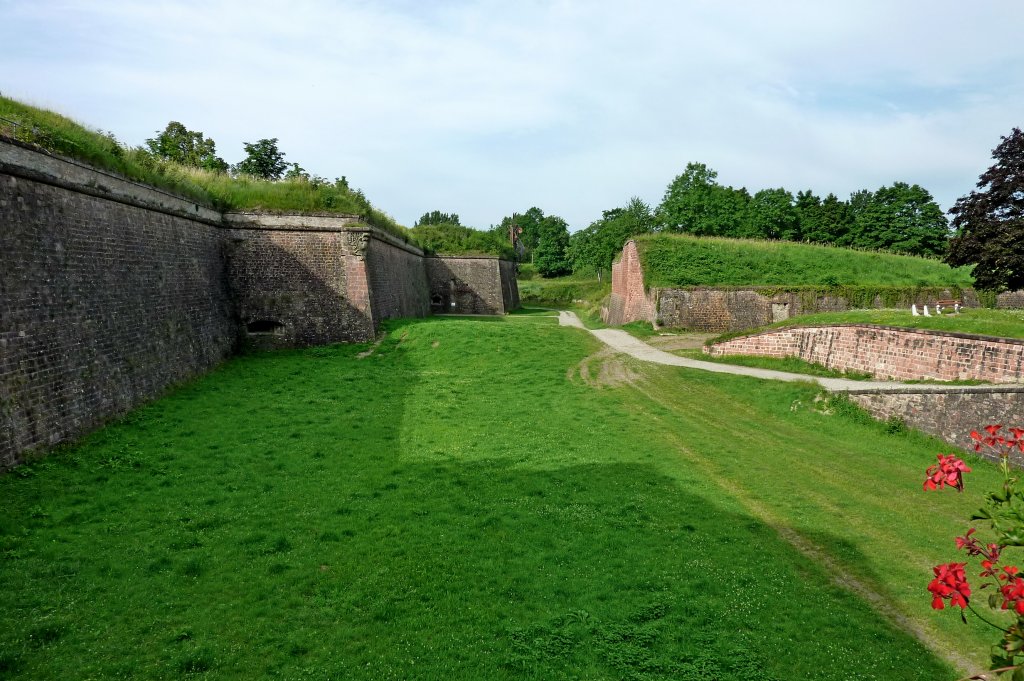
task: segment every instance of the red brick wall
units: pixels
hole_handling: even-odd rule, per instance
[[[715,356],[737,354],[776,357],[795,357],[834,369],[867,372],[879,378],[902,380],[983,380],[993,382],[1019,382],[1024,380],[1024,341],[958,334],[945,334],[931,331],[866,325],[839,325],[835,326],[787,328],[733,339],[713,345],[708,352]]]
[[[624,246],[620,260],[612,265],[612,291],[609,305],[604,314],[606,323],[617,325],[637,321],[654,321],[654,303],[645,290],[643,272],[635,242],[630,240]]]

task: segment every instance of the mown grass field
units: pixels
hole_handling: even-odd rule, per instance
[[[969,267],[953,268],[939,261],[926,258],[798,243],[732,239],[674,234],[643,235],[636,239],[647,286],[662,287],[701,286],[788,286],[917,287],[969,287],[973,282]]]
[[[611,357],[582,330],[561,328],[548,316],[521,315],[498,320],[444,318],[396,323],[379,347],[345,346],[244,356],[62,452],[0,478],[0,584],[0,677],[31,679],[309,678],[314,679],[899,679],[957,679],[952,663],[981,670],[992,635],[981,627],[929,609],[930,566],[955,559],[952,538],[998,476],[993,466],[976,461],[964,495],[922,493],[923,470],[945,446],[913,434],[895,434],[841,403],[823,413],[814,388],[643,365]],[[906,632],[910,621],[926,643]]]

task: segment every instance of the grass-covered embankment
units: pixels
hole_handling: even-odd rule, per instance
[[[714,286],[907,287],[970,287],[973,282],[967,267],[953,269],[940,261],[917,257],[797,243],[659,234],[636,237],[647,286],[660,287]]]
[[[974,334],[1010,338],[1024,339],[1024,310],[1013,310],[978,308],[962,308],[959,314],[953,314],[948,311],[942,315],[924,316],[913,316],[911,310],[878,309],[854,310],[838,312],[818,313],[794,317],[764,328],[778,328],[790,326],[817,326],[837,324],[870,324],[932,330],[944,332]]]
[[[7,138],[77,160],[99,169],[115,173],[128,179],[165,190],[220,211],[301,213],[309,212],[359,215],[370,224],[408,240],[408,231],[383,212],[374,207],[360,191],[351,190],[345,183],[312,181],[305,179],[269,181],[246,176],[236,176],[187,167],[157,158],[143,148],[124,145],[111,134],[90,129],[62,115],[34,107],[0,96],[0,138]]]
[[[362,345],[245,356],[71,448],[1,478],[0,589],[0,671],[23,679],[166,678],[205,673],[215,678],[614,678],[700,680],[952,679],[946,664],[842,584],[865,583],[895,612],[911,617],[931,637],[933,650],[967,654],[980,666],[990,632],[928,609],[929,566],[954,558],[951,536],[997,478],[993,467],[978,463],[962,496],[921,493],[921,475],[939,446],[916,436],[894,436],[856,412],[827,415],[815,410],[813,388],[603,360],[596,340],[547,317],[515,316],[500,320],[431,319],[396,324],[374,353],[361,359]],[[782,538],[791,536],[818,553],[804,554]]]

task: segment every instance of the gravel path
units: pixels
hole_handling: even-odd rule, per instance
[[[812,381],[833,392],[906,392],[909,388],[916,392],[961,392],[968,388],[964,386],[950,386],[938,384],[907,384],[889,381],[857,381],[846,379],[821,377],[690,359],[656,349],[624,331],[616,329],[586,329],[575,313],[568,311],[559,311],[559,325],[585,329],[613,349],[641,360],[660,364],[690,368],[713,372],[741,375],[764,379],[787,381]],[[971,391],[991,389],[998,392],[1001,386],[968,386]]]

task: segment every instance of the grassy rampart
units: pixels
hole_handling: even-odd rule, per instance
[[[974,284],[967,267],[953,269],[940,261],[925,258],[807,244],[659,234],[636,237],[647,286],[663,288],[677,288],[695,286],[714,286],[853,287],[876,289],[881,292],[889,288],[922,287],[948,287],[959,289]]]
[[[62,115],[27,105],[5,97],[0,97],[0,137],[31,146],[188,198],[192,201],[220,211],[299,213],[309,212],[359,215],[370,224],[408,241],[410,237],[407,230],[370,203],[361,192],[352,190],[342,184],[301,180],[268,181],[246,176],[234,176],[187,167],[157,158],[140,147],[127,146],[116,139],[112,134],[90,129]]]

